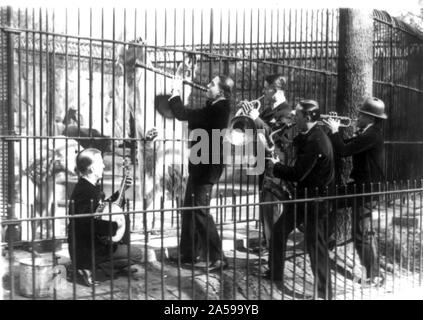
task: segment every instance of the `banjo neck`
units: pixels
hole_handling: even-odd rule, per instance
[[[123,198],[125,192],[127,177],[128,179],[128,172],[124,167],[124,175],[122,180],[121,185],[119,189],[118,195],[117,199],[112,203],[119,204],[120,204]]]

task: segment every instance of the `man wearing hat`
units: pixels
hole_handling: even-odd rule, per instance
[[[344,190],[340,190],[340,194],[345,193],[350,194],[355,193],[368,193],[376,190],[371,190],[371,183],[375,184],[384,180],[383,163],[384,165],[384,142],[382,134],[381,125],[383,120],[387,119],[384,102],[377,98],[371,97],[364,100],[359,110],[357,122],[358,131],[354,137],[344,141],[339,132],[340,121],[333,119],[323,120],[330,129],[331,132],[330,137],[334,147],[334,151],[342,157],[352,156],[353,167],[350,176],[353,181],[348,183]],[[364,282],[367,284],[382,285],[384,278],[378,273],[379,269],[377,263],[377,252],[372,225],[372,201],[371,197],[364,197],[362,198],[350,199],[348,206],[355,206],[352,219],[353,231],[353,240],[358,253],[359,257],[367,272],[367,276]]]
[[[292,108],[286,99],[284,92],[286,84],[286,79],[280,74],[274,74],[266,76],[263,89],[264,99],[264,108],[259,112],[251,103],[243,102],[244,111],[255,121],[256,130],[263,129],[264,135],[258,132],[258,140],[265,144],[265,155],[266,159],[277,156],[283,156],[283,150],[276,150],[274,141],[270,140],[270,134],[275,130],[289,123],[292,116]],[[270,160],[266,160],[265,165],[265,172],[259,175],[259,180],[260,202],[269,202],[281,200],[281,183],[280,179],[274,177],[271,168],[274,168],[268,165]],[[270,205],[262,205],[259,207],[260,211],[260,219],[262,223],[265,246],[264,248],[261,243],[254,251],[265,252],[269,247],[271,232],[274,224],[280,216],[281,212],[279,206],[275,204]],[[283,137],[277,142],[283,143]]]
[[[327,195],[327,189],[334,179],[334,159],[332,145],[327,135],[317,123],[320,117],[319,104],[313,100],[301,100],[295,108],[295,119],[299,133],[294,139],[293,144],[296,150],[296,158],[294,166],[288,166],[278,162],[274,163],[273,172],[275,177],[297,183],[297,198],[317,198]],[[270,248],[268,264],[270,271],[264,275],[277,283],[284,280],[284,260],[287,247],[288,236],[300,223],[305,225],[305,240],[306,250],[310,258],[311,268],[316,280],[316,298],[331,299],[332,293],[330,275],[327,231],[328,215],[327,201],[313,201],[311,202],[301,202],[290,204],[288,209],[284,211],[273,227],[270,243]]]

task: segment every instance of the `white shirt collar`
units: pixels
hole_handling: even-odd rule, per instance
[[[215,100],[211,102],[211,105],[213,105],[218,102],[222,100],[226,100],[226,98],[222,96],[220,97],[219,97]]]
[[[283,93],[280,95],[280,99],[274,102],[272,106],[272,109],[276,108],[278,106],[286,101],[285,95]]]

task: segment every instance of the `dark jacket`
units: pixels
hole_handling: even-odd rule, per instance
[[[275,126],[281,122],[283,118],[288,118],[292,109],[288,103],[289,102],[285,101],[274,108],[267,108],[262,111],[259,116],[255,121],[256,129],[259,130],[264,130],[264,132],[267,144],[270,146],[272,142],[270,139],[270,134],[275,130]],[[269,161],[266,161],[266,171],[259,176],[259,186],[261,189],[264,175],[272,176],[272,169],[270,164],[269,166]],[[273,153],[266,149],[265,152],[265,157],[271,157]],[[273,141],[274,145],[278,142]]]
[[[76,261],[73,261],[77,269],[91,269],[92,265],[92,256],[91,252],[92,238],[94,241],[96,265],[106,260],[110,254],[110,248],[113,252],[116,248],[116,244],[111,248],[111,244],[107,244],[99,238],[111,234],[112,236],[116,234],[117,227],[117,223],[86,216],[85,218],[77,218],[69,220],[68,229],[68,235],[69,253],[72,260],[74,252]],[[70,215],[86,214],[95,212],[99,204],[100,199],[103,200],[104,195],[98,186],[94,186],[84,178],[80,178],[73,191],[70,199],[69,212]],[[75,250],[73,250],[73,233],[75,236]],[[108,200],[113,201],[115,195]],[[71,229],[74,221],[74,231]],[[94,234],[91,230],[93,224]]]
[[[334,179],[334,158],[332,145],[328,137],[319,126],[315,125],[310,131],[305,134],[300,134],[296,136],[293,142],[296,149],[296,160],[294,166],[287,166],[280,163],[275,164],[273,172],[274,176],[285,180],[298,182],[297,187],[297,197],[303,197],[305,188],[307,188],[307,195],[312,196],[316,195],[315,191],[318,187],[318,195],[325,195],[326,188],[331,184]]]
[[[383,166],[384,162],[384,144],[381,129],[375,126],[370,126],[364,133],[350,139],[343,141],[339,133],[331,134],[330,137],[334,147],[334,151],[342,157],[352,156],[353,166],[350,176],[356,184],[368,184],[372,182],[376,183],[382,181],[384,178]]]
[[[201,141],[201,137],[197,137],[197,140],[191,143],[191,153],[201,151],[201,156],[208,159],[208,163],[203,163],[195,164],[191,163],[191,154],[189,164],[189,174],[194,178],[196,182],[207,183],[217,183],[222,173],[224,165],[223,162],[223,137],[219,137],[220,141],[216,146],[218,150],[213,150],[213,130],[222,130],[228,127],[230,112],[230,104],[229,100],[221,100],[212,105],[210,101],[207,101],[206,106],[200,109],[191,109],[184,107],[180,97],[176,96],[169,100],[170,107],[177,119],[181,121],[188,121],[188,126],[189,130],[200,129],[204,129],[208,136],[209,141],[208,146],[208,150],[200,149],[194,147]],[[213,152],[215,155],[213,158]]]
[[[267,108],[262,111],[259,115],[259,117],[255,120],[255,124],[257,129],[265,129],[266,139],[272,133],[274,124],[279,123],[282,119],[290,116],[290,112],[292,109],[286,101],[273,108]]]

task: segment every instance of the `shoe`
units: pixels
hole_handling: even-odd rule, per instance
[[[91,271],[87,269],[79,269],[78,268],[77,273],[79,277],[86,286],[90,287],[94,285],[95,286],[99,285],[99,282],[93,279]]]
[[[380,287],[384,285],[385,280],[383,276],[376,276],[372,278],[362,279],[361,279],[358,281],[362,286],[367,287]]]
[[[228,262],[225,260],[220,260],[220,259],[211,263],[209,267],[208,266],[208,271],[212,271],[224,269],[228,268]]]

